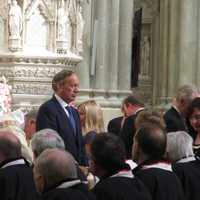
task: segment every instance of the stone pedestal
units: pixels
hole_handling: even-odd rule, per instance
[[[59,53],[64,54],[62,53],[66,54],[68,51],[68,47],[67,49],[68,44],[66,40],[57,40],[56,43],[57,53],[61,54]]]
[[[12,87],[12,93],[14,108],[22,107],[21,108],[29,109],[32,107],[37,107],[46,100],[50,98],[53,92],[51,88],[51,82],[54,75],[61,70],[67,68],[71,70],[75,70],[76,65],[83,59],[77,56],[67,55],[48,54],[44,56],[40,55],[31,55],[19,53],[12,54],[8,53],[3,53],[5,54],[0,54],[0,76],[4,76],[8,78],[9,83]]]
[[[11,52],[21,51],[22,50],[21,39],[22,38],[9,38],[8,44],[9,46],[8,47]]]

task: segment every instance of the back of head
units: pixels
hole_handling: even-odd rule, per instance
[[[36,124],[37,114],[37,110],[32,110],[26,114],[25,117],[24,131],[26,134],[26,138],[27,140],[31,140],[31,139],[33,135],[36,131]]]
[[[136,105],[142,107],[144,107],[144,103],[136,97],[134,95],[130,95],[128,96],[124,99],[122,104],[126,104],[125,105],[129,104]]]
[[[103,113],[100,105],[94,100],[89,100],[80,104],[78,107],[79,112],[84,114],[85,116],[85,123],[83,125],[83,129],[84,133],[89,133],[87,132],[94,131],[94,129],[97,133],[105,131],[104,130],[104,126]]]
[[[166,127],[164,119],[162,114],[158,112],[154,111],[150,111],[144,110],[146,111],[141,111],[137,116],[135,121],[135,125],[136,129],[138,129],[143,126],[143,124],[147,123],[159,125],[157,126],[160,126],[164,131]]]
[[[36,119],[37,117],[37,115],[38,111],[36,110],[32,110],[25,115],[25,119],[29,120],[30,119]]]
[[[171,132],[167,133],[167,151],[169,159],[173,162],[175,162],[183,158],[187,158],[194,155],[193,152],[193,147],[192,149],[193,144],[193,140],[191,136],[185,132],[183,131],[179,131],[175,132]]]
[[[52,89],[55,91],[57,91],[57,85],[60,84],[64,84],[64,81],[66,77],[70,77],[73,73],[74,74],[76,73],[70,70],[62,69],[64,70],[62,70],[56,74],[55,75],[53,78],[52,83]]]
[[[44,129],[35,133],[32,139],[31,144],[32,149],[35,156],[36,157],[38,156],[46,149],[52,148],[56,148],[64,150],[65,148],[64,142],[63,140],[55,130],[49,129]]]
[[[9,132],[4,131],[0,131],[0,162],[3,162],[4,160],[11,159],[15,159],[21,157],[21,144],[18,139],[15,135]]]
[[[194,111],[195,109],[200,110],[200,97],[195,97],[197,98],[194,98],[188,108],[188,112],[187,115],[190,119],[190,117]]]
[[[38,157],[35,162],[34,170],[35,172],[43,177],[47,188],[60,183],[69,179],[77,179],[77,168],[75,160],[71,154],[63,150],[57,149],[48,149],[44,151]]]
[[[14,135],[19,140],[21,148],[21,153],[24,158],[31,163],[32,163],[32,152],[30,148],[29,148],[26,140],[24,131],[22,129],[15,125],[9,125],[0,129],[0,132],[5,132],[10,134],[10,133]]]
[[[158,125],[156,124],[147,123],[145,124],[137,130],[134,140],[134,144],[136,142],[144,157],[148,160],[155,160],[162,159],[164,156],[166,149],[166,142],[167,144],[166,134],[164,130]]]
[[[178,89],[176,95],[176,99],[178,102],[182,100],[183,99],[187,101],[191,101],[197,94],[197,92],[198,92],[196,87],[193,85],[184,85],[179,88]]]
[[[125,164],[125,148],[120,138],[110,133],[103,133],[105,134],[100,134],[96,136],[91,145],[91,148],[92,160],[94,160],[94,162],[109,174],[111,174],[116,172],[119,170],[124,168]]]

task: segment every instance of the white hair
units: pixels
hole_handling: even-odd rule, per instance
[[[64,142],[63,140],[55,130],[51,129],[44,129],[39,131],[34,134],[32,139],[31,142],[31,147],[35,156],[36,157],[40,155],[45,149],[54,148],[56,148],[64,150],[65,148]]]
[[[192,138],[187,132],[183,131],[177,131],[175,132],[171,132],[167,133],[167,149],[168,155],[170,159],[172,162],[176,162],[179,160],[183,158],[187,158],[191,156],[194,156],[193,149],[193,140]]]

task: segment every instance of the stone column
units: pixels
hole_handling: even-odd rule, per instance
[[[168,23],[169,15],[168,10],[169,0],[164,0],[166,1],[160,1],[160,53],[158,53],[159,59],[159,68],[158,81],[159,85],[157,86],[158,88],[158,94],[160,98],[160,102],[158,103],[165,103],[166,99],[167,83],[167,77],[168,73],[167,69],[168,53],[168,48],[167,50],[168,42]]]
[[[90,76],[90,64],[91,46],[91,37],[92,29],[91,31],[92,21],[92,5],[93,1],[88,2],[90,3],[85,2],[83,5],[83,16],[85,24],[84,24],[83,43],[83,51],[81,56],[83,57],[83,61],[77,66],[77,72],[79,76],[80,81],[80,85],[81,89],[88,90],[90,87],[90,80],[89,82]]]
[[[200,78],[199,80],[200,74],[200,66],[199,68],[200,64],[200,29],[199,31],[200,27],[200,1],[198,1],[198,29],[197,27],[198,31],[198,43],[197,58],[197,64],[195,68],[196,73],[195,78],[195,83],[196,83],[199,88],[200,86]]]
[[[99,90],[99,92],[104,92],[104,91],[106,88],[106,84],[108,81],[107,76],[108,78],[107,68],[108,56],[107,51],[109,46],[107,38],[108,27],[107,24],[107,13],[109,12],[107,9],[108,1],[106,0],[97,0],[96,2],[97,14],[98,26],[97,45],[96,65],[96,72],[95,85],[95,89]]]
[[[133,16],[134,12],[133,7],[134,9],[134,1],[132,0],[120,0],[120,17],[119,22],[120,20],[119,33],[119,45],[118,47],[119,51],[118,56],[119,54],[118,61],[118,89],[121,90],[130,90],[130,76],[131,68],[132,40],[132,32]]]
[[[179,0],[170,0],[169,5],[169,22],[168,49],[168,56],[169,54],[168,61],[168,73],[167,71],[168,77],[168,86],[167,97],[172,97],[175,93],[177,85],[178,70],[177,68],[178,66],[177,53],[179,50],[179,40],[178,40],[180,32],[179,22],[178,20],[180,15],[180,11]]]
[[[188,83],[194,83],[195,79],[195,71],[197,63],[197,35],[198,31],[197,29],[198,25],[197,21],[198,13],[198,0],[181,0],[180,5],[180,42],[179,63],[179,70],[178,85],[182,85]]]
[[[110,68],[109,75],[110,75],[109,82],[110,80],[109,90],[111,90],[111,92],[118,89],[118,55],[119,30],[119,15],[120,9],[119,11],[120,5],[120,0],[111,0],[110,2],[111,8],[109,16],[109,26],[108,24],[109,32],[110,43],[109,60],[109,70]]]
[[[158,83],[159,71],[159,56],[157,56],[159,52],[159,42],[156,41],[159,41],[160,34],[159,29],[159,13],[156,13],[153,19],[152,30],[152,67],[152,76],[153,94],[153,105],[156,105],[158,100],[158,89],[159,81]]]

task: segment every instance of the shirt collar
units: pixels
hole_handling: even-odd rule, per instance
[[[142,108],[138,108],[135,112],[135,114],[136,114],[141,111],[145,109],[144,107],[140,107]]]
[[[191,157],[183,158],[177,161],[177,163],[184,163],[192,161],[196,160],[195,159],[195,157],[193,156],[189,156]]]
[[[120,177],[133,178],[134,176],[131,170],[123,170],[121,171],[120,171],[117,173],[109,177]]]
[[[144,161],[144,164],[140,167],[144,170],[145,169],[156,168],[165,170],[169,171],[173,171],[172,170],[171,164],[167,161],[163,160],[156,160],[158,161],[149,162],[148,164],[148,160],[146,164]]]
[[[178,108],[174,105],[171,106],[181,115],[180,110],[179,112]]]
[[[64,100],[55,93],[54,95],[56,99],[63,108],[66,108],[69,104],[64,101]]]
[[[55,188],[68,188],[79,184],[82,182],[79,180],[74,180],[72,181],[67,181],[62,183]]]
[[[16,159],[18,160],[14,160],[6,163],[1,166],[1,169],[11,166],[16,165],[22,165],[26,164],[24,160],[25,159]]]

